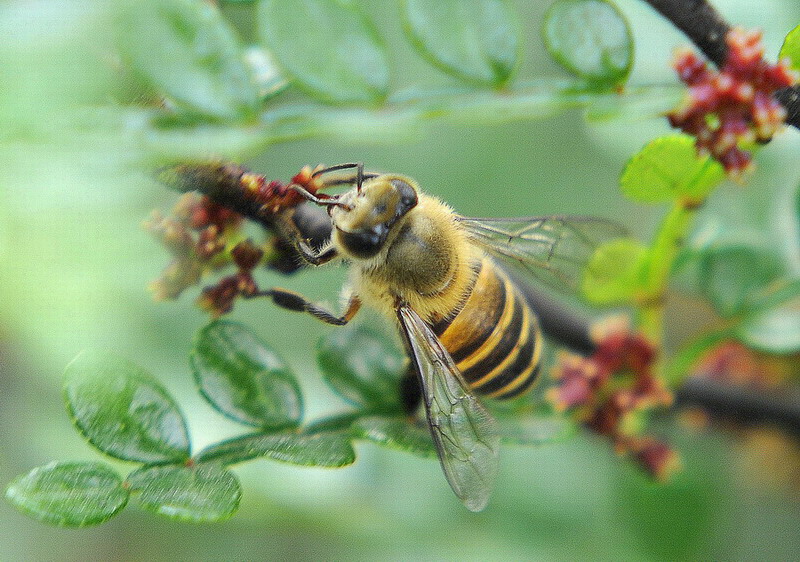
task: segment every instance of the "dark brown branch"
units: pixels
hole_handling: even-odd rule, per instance
[[[727,46],[724,37],[731,27],[706,0],[644,0],[682,32],[702,51],[704,55],[718,67],[723,65],[727,56]],[[787,109],[788,115],[786,122],[800,130],[800,87],[795,86],[778,91],[774,97]]]
[[[775,98],[786,108],[788,113],[786,122],[800,129],[800,87],[795,86],[793,87],[783,89],[775,93]]]
[[[727,56],[727,47],[725,41],[725,36],[731,27],[706,0],[644,0],[690,39],[716,66],[721,67],[724,63]]]
[[[701,407],[713,416],[746,425],[751,425],[768,423],[776,426],[800,438],[800,393],[795,389],[777,391],[761,390],[718,382],[704,377],[693,377],[688,379],[676,393],[676,404],[697,406]]]
[[[165,167],[157,171],[156,176],[159,181],[182,193],[195,191],[204,195],[220,206],[235,212],[270,229],[274,226],[270,217],[264,217],[260,212],[262,204],[252,197],[246,197],[247,193],[241,185],[241,178],[248,170],[232,163],[210,161],[199,163],[188,163]]]

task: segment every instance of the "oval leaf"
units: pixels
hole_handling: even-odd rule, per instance
[[[341,396],[355,405],[390,411],[400,410],[399,393],[399,377],[404,365],[404,358],[400,351],[374,330],[362,324],[352,324],[333,331],[319,341],[317,359],[325,381]]]
[[[33,518],[50,524],[75,527],[81,527],[101,523],[111,518],[125,506],[128,500],[128,492],[123,486],[122,478],[108,465],[100,463],[79,463],[52,463],[35,469],[11,482],[6,491],[6,498],[21,511]]]
[[[406,419],[379,417],[366,417],[356,421],[353,426],[354,435],[358,438],[364,439],[385,447],[405,451],[426,458],[436,458],[437,454],[430,431],[428,427],[409,423]]]
[[[585,269],[582,284],[582,293],[588,301],[597,304],[626,303],[630,301],[641,284],[641,276],[647,257],[647,251],[638,241],[631,239],[618,239],[605,243],[596,249]]]
[[[552,57],[568,70],[589,82],[604,86],[609,86],[623,82],[627,77],[633,64],[633,40],[627,21],[614,5],[603,0],[559,0],[550,6],[545,16],[543,31],[544,42]]]
[[[249,67],[255,83],[258,89],[258,95],[261,101],[264,102],[275,97],[284,91],[289,86],[289,82],[281,73],[271,54],[264,49],[258,46],[249,46],[244,53],[245,61]]]
[[[747,243],[739,243],[712,248],[702,254],[700,265],[700,277],[701,287],[720,315],[724,317],[731,317],[753,306],[768,285],[783,273],[783,266],[780,257],[767,248]]]
[[[737,335],[746,344],[757,349],[771,353],[784,354],[800,352],[800,279],[788,283],[760,302],[759,308],[747,315],[741,324],[737,327]]]
[[[699,202],[703,200],[713,188],[725,179],[724,170],[720,164],[708,156],[698,157],[692,137],[684,135],[670,135],[653,140],[629,160],[621,176],[620,182],[623,193],[633,200],[650,203],[671,201],[680,196]]]
[[[152,0],[136,3],[125,14],[120,26],[122,31],[121,46],[124,55],[131,65],[155,87],[180,105],[192,111],[223,119],[233,119],[254,115],[258,107],[258,88],[244,59],[243,51],[235,34],[212,3],[195,0]]]
[[[229,465],[261,457],[265,457],[297,465],[335,468],[351,464],[355,461],[355,454],[349,439],[349,431],[332,431],[331,432],[305,433],[282,432],[273,434],[252,434],[222,442],[206,449],[197,456],[197,462],[218,462]]]
[[[119,459],[146,463],[179,462],[188,458],[190,446],[186,423],[181,412],[171,396],[151,375],[140,367],[116,355],[100,352],[82,352],[67,366],[64,377],[64,392],[68,410],[75,425],[87,440],[101,451]]]
[[[787,34],[779,54],[779,59],[788,58],[791,64],[791,68],[795,70],[800,70],[800,24]]]
[[[195,466],[173,465],[144,467],[130,474],[126,479],[131,491],[143,508],[171,519],[195,522],[209,522],[227,519],[237,510],[241,495],[240,483],[231,472],[216,464],[205,464]]]
[[[299,425],[302,415],[303,405],[301,392],[295,377],[279,356],[244,326],[232,322],[216,321],[199,331],[190,360],[195,380],[203,396],[221,413],[239,422],[253,426],[273,429]]]
[[[348,412],[341,414],[335,414],[331,416],[315,420],[304,427],[304,433],[311,434],[326,432],[337,432],[348,431],[352,425],[362,415],[357,412]]]
[[[377,103],[387,95],[389,76],[385,48],[374,26],[352,3],[341,0],[262,0],[259,5],[258,17],[261,39],[269,46],[279,65],[296,81],[297,85],[321,100],[332,103]]]
[[[518,63],[520,48],[516,18],[510,3],[505,0],[438,0],[434,2],[427,0],[405,0],[402,4],[404,29],[415,48],[434,65],[464,80],[480,84],[499,86],[508,81]]]

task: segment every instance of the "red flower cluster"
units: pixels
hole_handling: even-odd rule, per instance
[[[239,227],[242,221],[241,216],[211,201],[208,197],[192,193],[186,193],[179,200],[170,217],[164,217],[155,210],[145,227],[161,239],[173,256],[173,260],[163,271],[161,277],[150,285],[157,299],[175,299],[187,288],[200,282],[205,273],[233,264],[238,268],[237,272],[223,278],[214,285],[204,288],[198,300],[199,306],[216,316],[229,312],[238,296],[251,297],[259,290],[251,273],[263,259],[264,251],[248,239],[235,244],[228,252],[224,251],[240,236]]]
[[[667,115],[671,125],[695,137],[697,149],[701,154],[709,153],[722,164],[731,177],[738,178],[751,167],[751,154],[740,147],[744,144],[769,141],[786,120],[786,110],[771,96],[774,92],[797,82],[798,74],[790,69],[789,60],[783,60],[774,65],[764,62],[760,31],[746,31],[740,28],[733,28],[726,35],[728,54],[725,63],[720,71],[712,69],[691,50],[683,49],[676,53],[673,64],[681,80],[689,86],[688,94],[677,108]]]
[[[214,203],[206,197],[193,193],[185,193],[175,205],[170,216],[164,216],[157,211],[153,212],[149,220],[144,223],[145,228],[156,236],[172,254],[173,260],[163,271],[161,277],[152,283],[150,287],[158,300],[177,298],[183,290],[199,282],[204,272],[225,264],[217,263],[216,259],[226,246],[226,238],[231,231],[237,230],[242,218],[235,213]]]
[[[295,181],[285,184],[276,180],[267,181],[264,176],[247,172],[243,172],[238,181],[243,196],[255,203],[258,209],[258,214],[262,219],[278,213],[283,210],[297,205],[304,200],[297,192],[287,187],[293,183],[305,185]],[[304,171],[308,168],[309,181],[311,172],[307,166],[295,178],[301,177]]]
[[[261,249],[248,240],[236,243],[241,237],[239,228],[244,218],[256,221],[269,230],[278,222],[282,213],[292,209],[305,199],[290,187],[294,183],[315,194],[321,185],[314,173],[318,168],[305,167],[287,183],[272,181],[235,164],[216,161],[180,164],[160,170],[159,180],[184,193],[168,218],[155,211],[144,226],[159,238],[173,256],[173,260],[150,286],[158,299],[175,299],[187,288],[200,282],[204,274],[234,263],[238,271],[205,288],[199,300],[200,306],[217,316],[230,311],[236,298],[254,296],[259,292],[251,272],[264,258],[266,249],[269,256],[267,265],[288,273],[296,269],[294,248],[277,233]]]
[[[238,269],[235,274],[222,278],[216,285],[204,288],[198,300],[199,306],[215,316],[219,316],[232,310],[235,299],[241,296],[246,298],[254,296],[258,293],[258,287],[252,275],[252,271],[261,261],[264,255],[263,250],[257,247],[249,239],[237,244],[231,251],[231,256]]]
[[[660,406],[669,406],[672,402],[672,394],[665,388],[653,369],[657,354],[655,348],[642,336],[617,323],[600,328],[601,333],[595,334],[596,350],[591,356],[585,357],[565,352],[560,355],[553,375],[558,384],[548,391],[548,398],[559,411],[570,410],[575,418],[593,431],[611,439],[618,453],[632,455],[651,475],[664,480],[679,466],[677,454],[667,445],[651,437],[637,435],[633,427],[639,413]]]

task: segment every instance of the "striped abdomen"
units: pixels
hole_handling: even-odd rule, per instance
[[[531,388],[538,373],[542,343],[537,318],[525,299],[508,278],[488,257],[484,256],[472,291],[463,306],[452,319],[434,324],[433,330],[451,355],[466,381],[475,392],[499,399],[516,397]]]

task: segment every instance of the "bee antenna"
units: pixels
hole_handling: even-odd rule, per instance
[[[357,192],[361,192],[363,181],[367,178],[375,177],[379,174],[371,173],[365,174],[363,161],[358,163],[347,163],[326,167],[318,170],[312,173],[312,178],[316,178],[324,174],[335,171],[355,169],[355,183],[351,175],[347,178],[335,179],[325,182],[325,187],[340,184],[356,184]]]
[[[364,178],[364,166],[363,161],[357,164],[356,183],[357,192],[360,193],[361,191],[362,185]]]
[[[334,171],[351,169],[355,168],[360,169],[363,175],[363,163],[344,163],[322,168],[312,173],[312,177],[316,178],[320,175]]]

